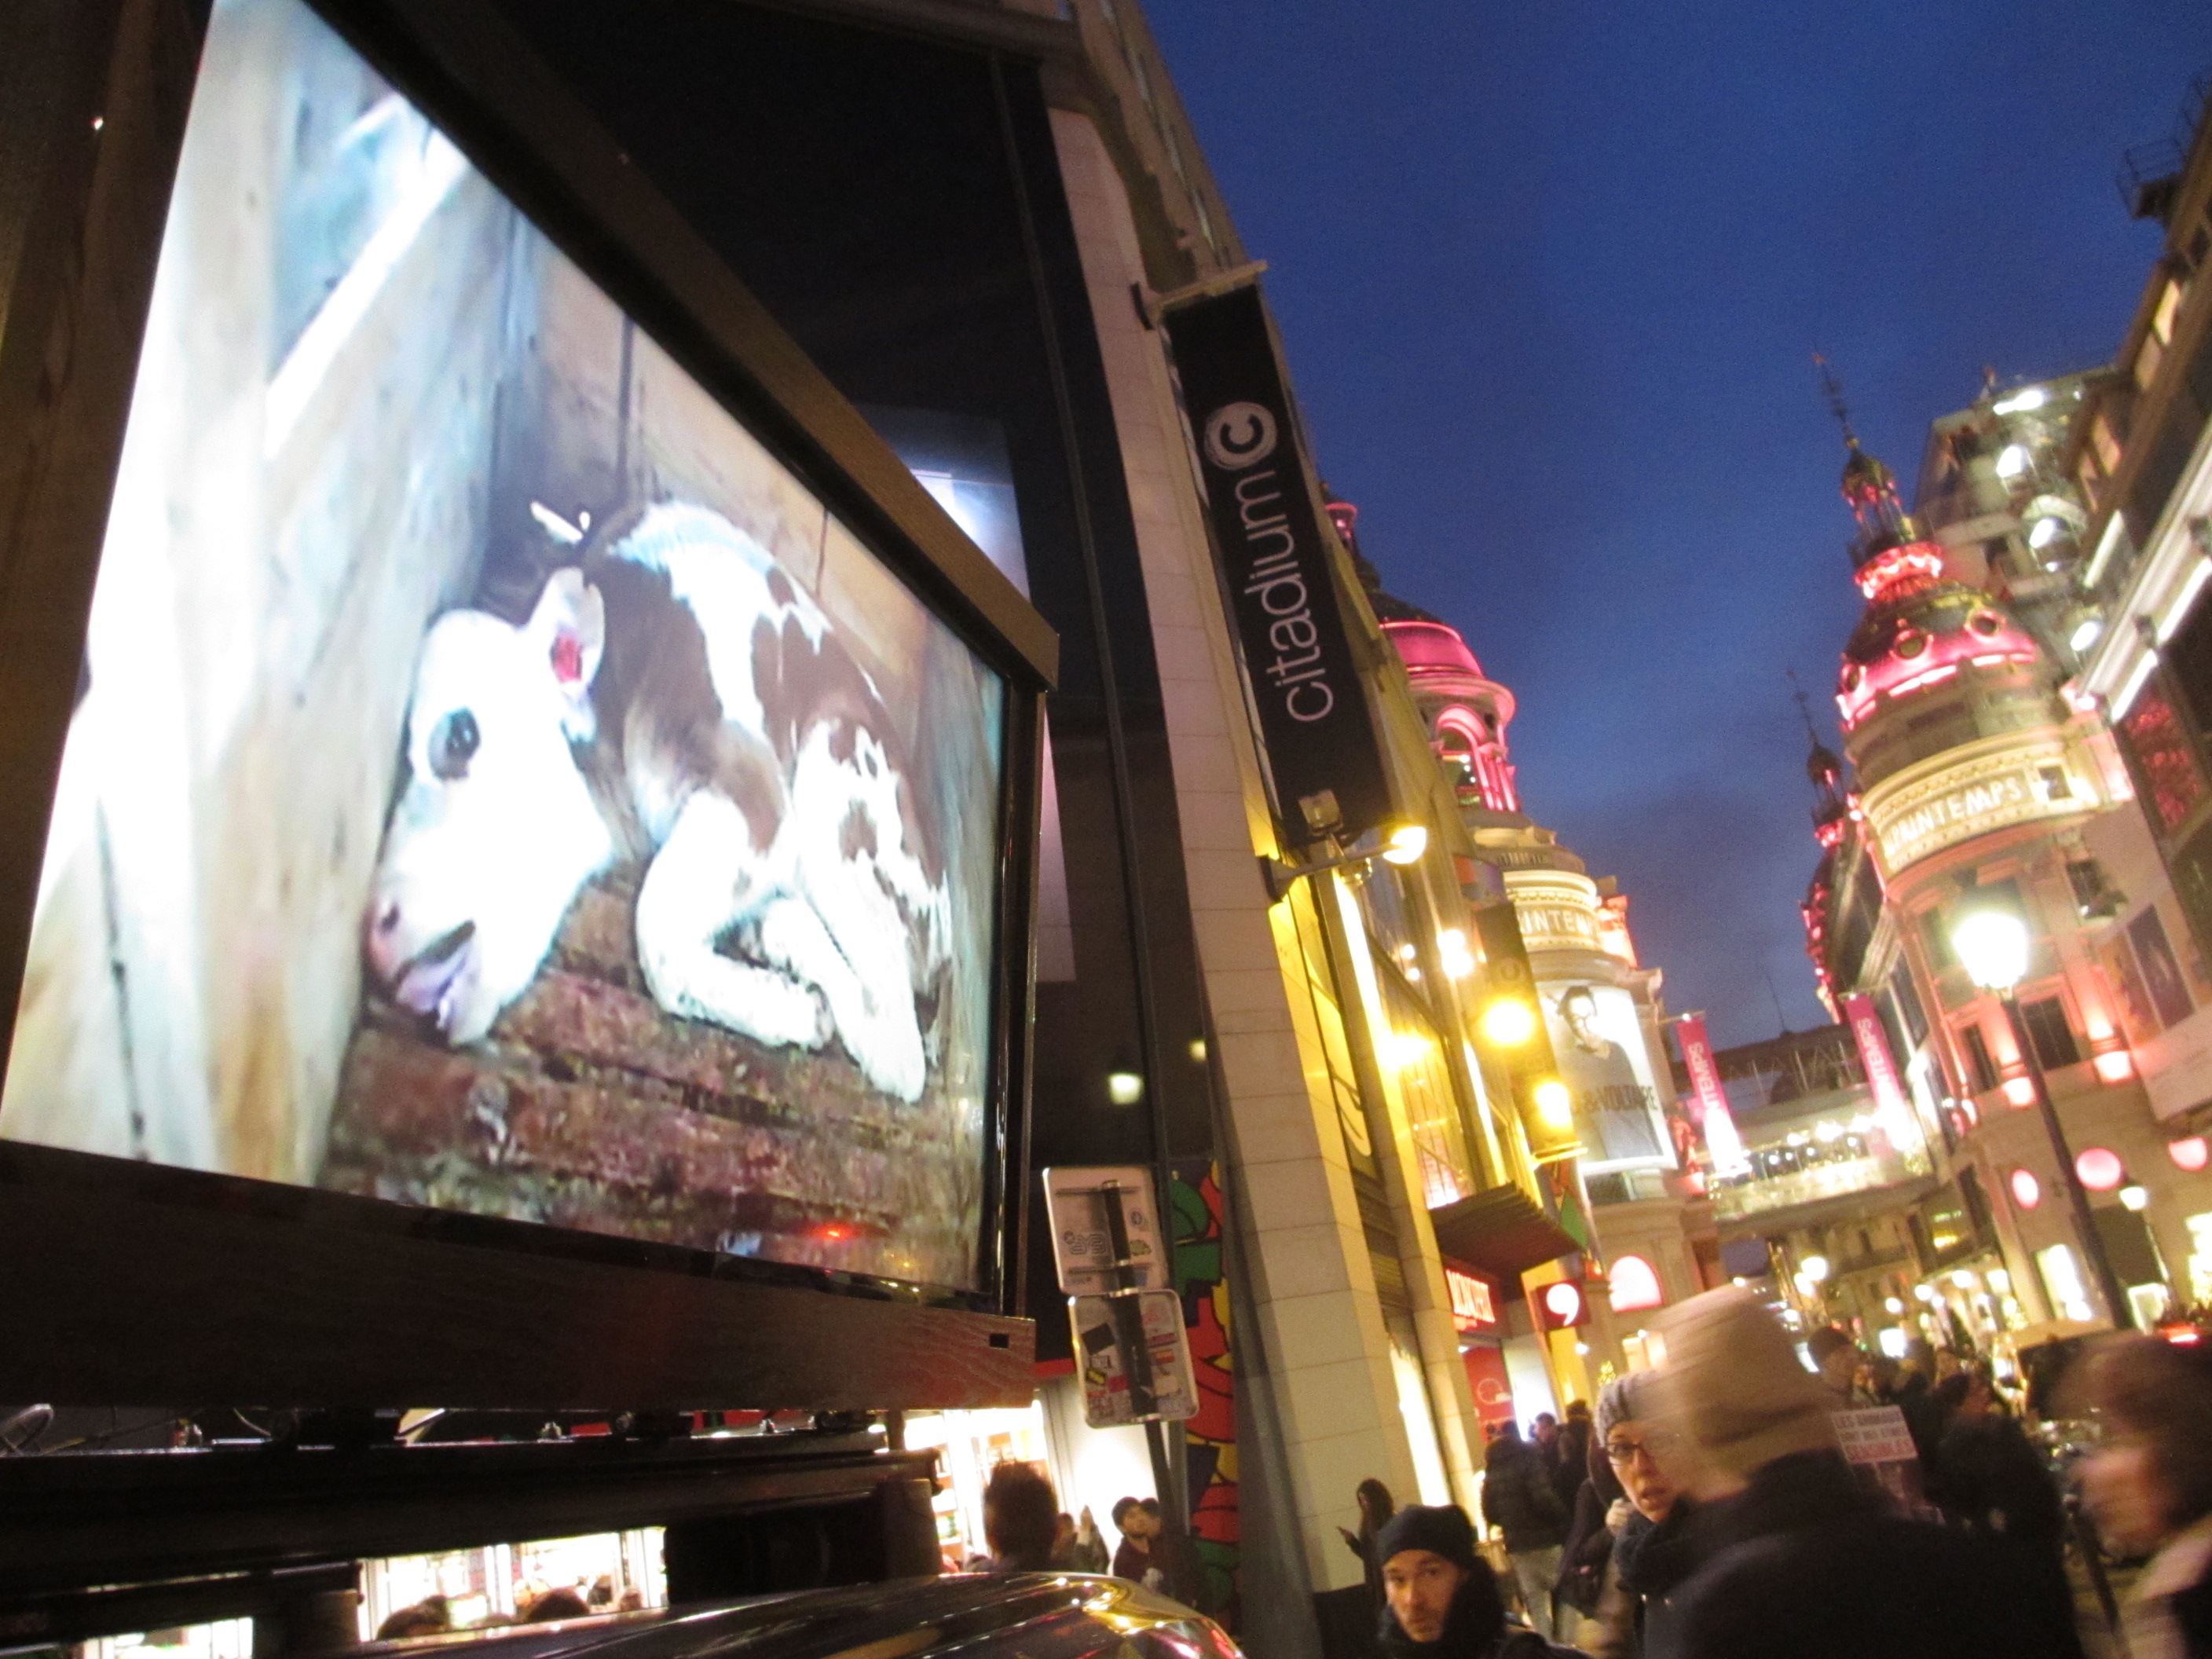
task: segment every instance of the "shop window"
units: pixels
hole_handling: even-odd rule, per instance
[[[2074,1251],[2066,1244],[2056,1244],[2035,1252],[2035,1261],[2051,1308],[2055,1317],[2089,1323],[2094,1317],[2087,1287]]]
[[[2019,1012],[2039,1064],[2046,1070],[2055,1070],[2078,1063],[2081,1056],[2061,1000],[2054,997],[2021,1004]]]
[[[2136,770],[2157,827],[2168,835],[2177,830],[2205,798],[2208,787],[2192,744],[2163,687],[2155,678],[2142,690],[2119,726],[2121,737]]]
[[[2184,1220],[2189,1237],[2191,1252],[2187,1263],[2190,1300],[2196,1304],[2212,1302],[2212,1212],[2189,1216]]]
[[[1967,1061],[1975,1093],[1984,1092],[1998,1087],[2000,1079],[1979,1024],[1971,1024],[1959,1029],[1958,1036]]]
[[[1923,948],[1931,970],[1940,972],[1956,965],[1948,934],[1943,925],[1943,913],[1940,907],[1922,914],[1918,921]]]

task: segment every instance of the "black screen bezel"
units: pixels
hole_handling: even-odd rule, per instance
[[[31,1338],[0,1363],[0,1396],[143,1405],[158,1378],[174,1397],[325,1405],[361,1377],[348,1402],[599,1407],[753,1405],[883,1407],[1026,1401],[1030,1332],[1018,1310],[1042,700],[1055,670],[1056,640],[1041,617],[951,523],[896,459],[484,0],[306,0],[362,56],[450,136],[478,169],[906,582],[1006,684],[983,1207],[974,1289],[915,1285],[0,1140],[0,1255],[30,1266],[38,1281],[0,1291],[0,1322]],[[202,22],[146,0],[83,0],[99,28],[76,39],[70,91],[52,101],[41,205],[82,228],[83,287],[120,296],[132,333],[80,397],[52,399],[27,447],[88,452],[102,469],[30,473],[46,514],[76,533],[45,543],[62,578],[0,600],[0,628],[82,630],[197,60]],[[550,1369],[479,1341],[439,1345],[412,1376],[388,1363],[393,1287],[476,1275],[530,1303],[567,1310],[613,1295],[676,1297],[700,1316],[781,1324],[791,1340],[696,1345],[662,1370],[572,1353]],[[0,766],[40,793],[31,835],[20,814],[0,823],[0,856],[29,874],[0,890],[0,1060],[5,1057],[68,702],[46,684],[43,727],[0,751]],[[0,560],[13,558],[36,513],[0,519]],[[97,1213],[109,1238],[58,1240],[58,1223]],[[0,338],[0,410],[5,400],[21,338]],[[179,1309],[209,1296],[229,1304],[196,1322]],[[342,1316],[354,1280],[363,1325]],[[263,1356],[241,1370],[241,1339]],[[332,1340],[366,1362],[349,1369]]]

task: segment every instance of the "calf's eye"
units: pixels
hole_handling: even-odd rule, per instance
[[[434,729],[428,745],[428,757],[433,771],[441,778],[451,781],[463,776],[481,741],[480,729],[471,711],[462,708],[446,715]]]

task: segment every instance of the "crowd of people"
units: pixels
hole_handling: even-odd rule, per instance
[[[1896,1365],[1863,1354],[1840,1329],[1812,1333],[1808,1371],[1780,1322],[1747,1291],[1729,1288],[1692,1299],[1662,1321],[1667,1363],[1608,1383],[1595,1407],[1537,1419],[1530,1438],[1503,1424],[1486,1451],[1482,1520],[1502,1540],[1510,1571],[1495,1570],[1457,1507],[1391,1509],[1388,1492],[1361,1491],[1360,1549],[1377,1591],[1381,1647],[1395,1659],[1524,1659],[1585,1652],[1597,1659],[2076,1659],[2083,1652],[2064,1564],[2065,1509],[2045,1462],[1981,1371],[1922,1346]],[[2075,1407],[2102,1435],[2081,1470],[2082,1498],[2108,1549],[2149,1559],[2131,1592],[2124,1626],[2130,1659],[2212,1659],[2212,1363],[2151,1337],[2118,1337],[2090,1355],[2075,1380]],[[1835,1420],[1838,1413],[1895,1405],[1917,1452],[1922,1487],[1900,1494],[1844,1460]]]

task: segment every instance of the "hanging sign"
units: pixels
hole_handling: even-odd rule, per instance
[[[1196,443],[1217,561],[1235,620],[1240,657],[1257,713],[1283,846],[1300,848],[1331,833],[1348,839],[1380,826],[1392,813],[1387,774],[1340,602],[1330,534],[1323,528],[1314,477],[1300,443],[1273,331],[1257,286],[1249,285],[1172,307],[1164,319]]]
[[[1068,1296],[1163,1285],[1164,1261],[1150,1171],[1140,1166],[1060,1166],[1042,1171],[1059,1288]],[[1117,1201],[1127,1246],[1126,1256],[1118,1256],[1114,1246],[1115,1219],[1108,1207]]]
[[[1096,1429],[1149,1421],[1178,1421],[1196,1416],[1199,1405],[1181,1298],[1171,1290],[1153,1290],[1071,1297],[1071,1320],[1083,1384],[1086,1424]],[[1139,1328],[1149,1363],[1149,1371],[1132,1364],[1128,1348]]]
[[[1856,1041],[1875,1109],[1874,1115],[1893,1152],[1900,1155],[1920,1150],[1923,1145],[1893,1059],[1885,1032],[1869,994],[1858,992],[1842,998],[1841,1008]]]
[[[1726,1178],[1749,1173],[1751,1168],[1723,1086],[1703,1018],[1686,1017],[1677,1022],[1678,1036],[1697,1105],[1697,1121],[1716,1175]]]

